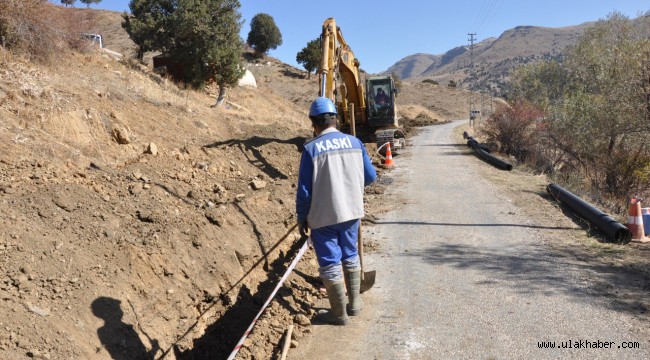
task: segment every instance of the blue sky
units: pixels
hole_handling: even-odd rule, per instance
[[[617,10],[630,17],[635,17],[650,10],[650,3],[646,0],[495,0],[438,1],[432,0],[383,0],[365,1],[343,0],[315,1],[305,0],[240,0],[242,17],[245,22],[240,36],[245,40],[250,29],[250,20],[258,13],[267,13],[273,17],[283,36],[283,44],[268,54],[292,65],[299,66],[295,60],[296,55],[309,41],[319,37],[324,19],[334,17],[348,43],[361,63],[361,68],[372,73],[383,71],[402,58],[416,53],[441,54],[457,46],[468,44],[468,33],[478,33],[475,37],[478,41],[491,37],[498,37],[502,32],[519,25],[554,27],[568,26],[605,18],[612,11]],[[128,10],[128,0],[105,0],[91,7],[119,11]],[[77,1],[76,7],[86,6]]]

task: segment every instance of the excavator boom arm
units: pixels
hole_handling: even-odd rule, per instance
[[[366,117],[364,114],[366,109],[365,98],[365,90],[360,78],[359,62],[344,38],[340,29],[333,18],[329,18],[324,22],[321,36],[322,52],[321,62],[319,72],[320,90],[319,95],[330,99],[342,107],[341,111],[346,114],[350,103],[354,104],[358,120],[365,121]],[[336,76],[337,72],[346,86],[339,88],[341,100],[337,102],[335,94],[336,88]]]

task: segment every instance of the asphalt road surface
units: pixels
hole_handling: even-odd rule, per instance
[[[450,137],[457,122],[428,128],[414,139],[405,156],[400,156],[395,170],[390,175],[395,181],[388,191],[405,202],[394,211],[381,215],[376,225],[364,227],[365,237],[375,239],[380,245],[379,252],[366,256],[366,270],[377,270],[377,281],[374,288],[362,295],[366,306],[360,317],[353,317],[350,326],[340,327],[314,324],[313,336],[302,339],[299,348],[289,351],[289,359],[611,359],[650,359],[647,339],[640,338],[634,330],[629,314],[614,310],[605,298],[591,294],[582,274],[583,269],[567,262],[538,241],[543,227],[537,226],[534,219],[526,219],[502,191],[479,176],[477,169],[489,165],[463,153],[463,144],[454,143]],[[560,348],[544,349],[550,343]]]

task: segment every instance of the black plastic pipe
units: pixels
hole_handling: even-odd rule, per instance
[[[511,164],[490,154],[483,146],[470,136],[467,136],[468,142],[467,140],[467,145],[473,148],[479,157],[491,164],[502,170],[511,171],[513,167]]]
[[[549,184],[547,187],[547,192],[556,199],[568,207],[579,216],[587,220],[598,228],[607,235],[610,241],[623,245],[631,242],[632,234],[629,229],[609,216],[581,199],[572,193],[555,184]]]
[[[468,144],[468,146],[473,147],[477,146],[481,148],[484,151],[491,154],[491,150],[486,146],[479,143],[474,139],[471,137],[469,137]]]

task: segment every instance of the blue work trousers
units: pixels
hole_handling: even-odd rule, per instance
[[[360,263],[358,255],[357,243],[360,220],[356,219],[345,222],[311,230],[311,235],[312,241],[320,268],[321,277],[325,280],[339,280],[341,271],[341,263],[346,271],[356,270],[360,268]]]

